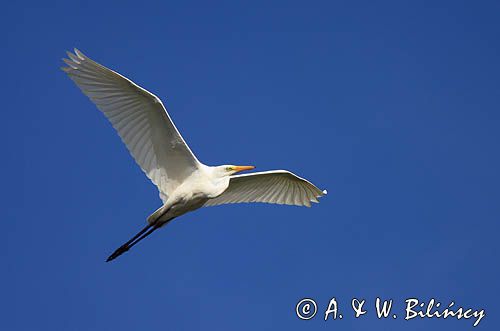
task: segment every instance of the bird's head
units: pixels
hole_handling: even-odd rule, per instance
[[[223,176],[229,176],[239,172],[247,170],[251,170],[255,168],[254,166],[245,166],[227,165],[224,165],[217,167],[218,173]]]

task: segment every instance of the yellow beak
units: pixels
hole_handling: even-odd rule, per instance
[[[251,170],[255,168],[254,166],[234,166],[233,169],[236,173],[237,172],[248,170]]]

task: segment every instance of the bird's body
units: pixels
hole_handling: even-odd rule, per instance
[[[126,251],[153,232],[173,219],[186,213],[203,207],[230,203],[261,202],[302,206],[310,206],[310,202],[318,202],[317,198],[326,194],[308,181],[285,170],[281,170],[234,175],[238,172],[253,169],[253,166],[236,166],[232,165],[208,166],[198,160],[187,145],[175,126],[160,99],[123,76],[93,61],[75,49],[75,54],[67,52],[70,59],[63,59],[68,66],[62,68],[87,96],[91,99],[110,121],[140,167],[158,188],[163,205],[148,217],[148,225],[134,237],[115,251],[107,260],[112,260]]]
[[[157,222],[163,223],[190,211],[196,210],[201,207],[210,199],[218,197],[228,188],[230,180],[228,176],[222,177],[214,176],[214,172],[217,172],[217,167],[211,167],[201,164],[198,169],[194,172],[170,194],[164,205],[160,208],[147,219],[150,224]]]

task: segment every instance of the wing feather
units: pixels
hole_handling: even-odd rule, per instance
[[[283,170],[271,171],[254,173],[232,176],[230,180],[229,187],[220,196],[206,201],[205,206],[212,206],[224,204],[256,202],[305,206],[310,207],[312,202],[318,202],[318,198],[326,194],[326,190],[322,191],[308,181],[290,172]]]
[[[159,189],[161,197],[164,202],[170,193],[194,171],[198,168],[200,164],[176,128],[160,99],[123,76],[114,71],[103,66],[87,57],[75,48],[75,53],[67,52],[69,59],[62,59],[69,66],[62,68],[82,91],[86,95],[90,98],[109,120],[140,167]]]

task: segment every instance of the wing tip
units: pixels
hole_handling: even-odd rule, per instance
[[[66,65],[72,69],[76,70],[77,69],[78,69],[77,65],[80,64],[71,59],[63,58],[62,59],[62,60]]]
[[[322,191],[319,190],[318,194],[310,199],[310,202],[315,203],[320,203],[319,198],[321,198],[326,195],[328,194],[326,193],[328,193],[326,189]]]
[[[85,60],[85,55],[80,51],[76,48],[74,48],[74,53],[70,52],[71,51],[66,51],[68,58],[62,58],[63,62],[69,67],[61,67],[62,70],[68,73],[72,71],[73,70],[78,70],[78,66],[82,63],[80,62]]]
[[[86,59],[85,58],[85,55],[78,49],[75,47],[74,50],[74,54],[75,52],[76,56],[82,60]]]

